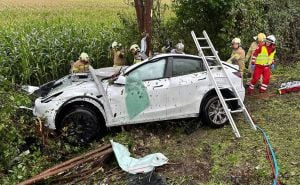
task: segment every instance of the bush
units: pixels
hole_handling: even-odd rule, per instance
[[[202,30],[206,30],[216,47],[220,52],[221,57],[226,60],[229,56],[230,52],[229,42],[235,37],[240,37],[243,43],[243,47],[247,49],[248,45],[253,41],[253,36],[260,32],[266,33],[267,35],[274,34],[277,39],[277,56],[281,62],[287,62],[287,59],[295,60],[300,57],[299,49],[300,51],[300,31],[298,26],[299,24],[299,15],[300,5],[297,0],[290,0],[283,2],[278,0],[264,1],[256,0],[252,1],[230,0],[212,0],[208,1],[204,0],[174,0],[174,7],[177,17],[177,27],[182,36],[189,34],[192,29],[197,33],[201,34]],[[187,44],[193,44],[190,37]],[[299,54],[295,55],[296,51]]]
[[[23,105],[30,106],[30,99],[25,95],[21,93],[16,92],[12,85],[6,80],[0,76],[0,81],[1,85],[0,92],[0,105],[1,103],[0,114],[1,119],[0,126],[0,138],[2,138],[0,145],[0,174],[13,174],[8,181],[7,176],[1,177],[0,183],[4,184],[9,181],[15,183],[19,179],[26,177],[31,174],[36,172],[39,168],[32,170],[25,169],[25,165],[26,167],[33,166],[30,160],[24,158],[20,154],[26,150],[24,147],[26,142],[25,137],[34,135],[33,134],[35,126],[31,120],[30,116],[20,112],[16,107]],[[35,157],[40,154],[30,154],[31,157]]]

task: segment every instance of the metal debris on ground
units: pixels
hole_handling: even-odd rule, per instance
[[[102,167],[105,160],[109,158],[113,152],[112,148],[110,144],[100,146],[94,150],[59,164],[53,167],[48,169],[33,177],[20,183],[20,185],[27,185],[31,184],[40,183],[43,181],[52,177],[55,177],[54,181],[58,184],[70,183],[74,184],[87,179],[93,175],[99,172],[104,171]]]
[[[295,92],[300,91],[300,81],[292,81],[294,82],[290,82],[282,83],[279,89],[278,88],[279,94],[285,94],[291,92]]]
[[[116,158],[120,167],[125,171],[132,174],[143,173],[147,173],[153,171],[155,167],[160,166],[161,166],[168,163],[168,158],[166,157],[161,153],[156,153],[147,155],[142,158],[138,159],[131,157],[130,158],[130,153],[128,149],[124,146],[111,140],[111,144]]]

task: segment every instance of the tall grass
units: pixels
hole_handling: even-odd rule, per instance
[[[39,85],[53,79],[56,79],[68,73],[70,66],[70,61],[77,59],[81,52],[86,52],[91,56],[93,67],[101,67],[113,65],[109,55],[109,46],[114,41],[121,42],[128,49],[132,43],[139,43],[141,37],[136,31],[135,11],[133,6],[131,6],[128,0],[68,0],[64,1],[56,0],[0,0],[0,75],[4,76],[14,83]],[[127,63],[130,63],[131,56],[127,51]],[[163,3],[170,3],[172,0],[162,0]]]
[[[9,2],[5,10],[0,9],[0,74],[14,82],[24,84],[33,84],[38,85],[50,80],[58,78],[68,73],[70,66],[70,61],[76,60],[81,52],[87,52],[90,56],[94,67],[112,66],[109,56],[108,48],[114,40],[125,41],[126,35],[126,30],[117,16],[118,12],[130,12],[134,10],[131,6],[124,4],[123,1],[114,1],[115,5],[109,1],[101,1],[88,0],[90,1],[76,0],[70,1],[72,4],[61,3],[58,1],[46,4],[47,6],[36,5],[37,1],[33,1],[28,6],[25,0],[20,0],[22,1]]]

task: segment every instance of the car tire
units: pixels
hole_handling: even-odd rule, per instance
[[[72,145],[86,145],[96,139],[102,138],[106,132],[106,127],[104,126],[103,119],[100,118],[92,108],[87,107],[83,105],[76,105],[78,106],[73,106],[63,117],[60,123],[60,126],[58,130],[63,139],[63,140]]]
[[[209,98],[205,104],[203,111],[203,118],[204,123],[208,123],[211,127],[215,128],[219,128],[224,126],[228,121],[228,119],[225,112],[223,107],[218,97],[219,96],[213,96]],[[228,105],[229,107],[230,109],[230,105]]]

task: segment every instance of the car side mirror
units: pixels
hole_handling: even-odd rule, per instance
[[[114,83],[116,84],[125,85],[126,83],[126,77],[122,75],[119,75],[117,79]]]

